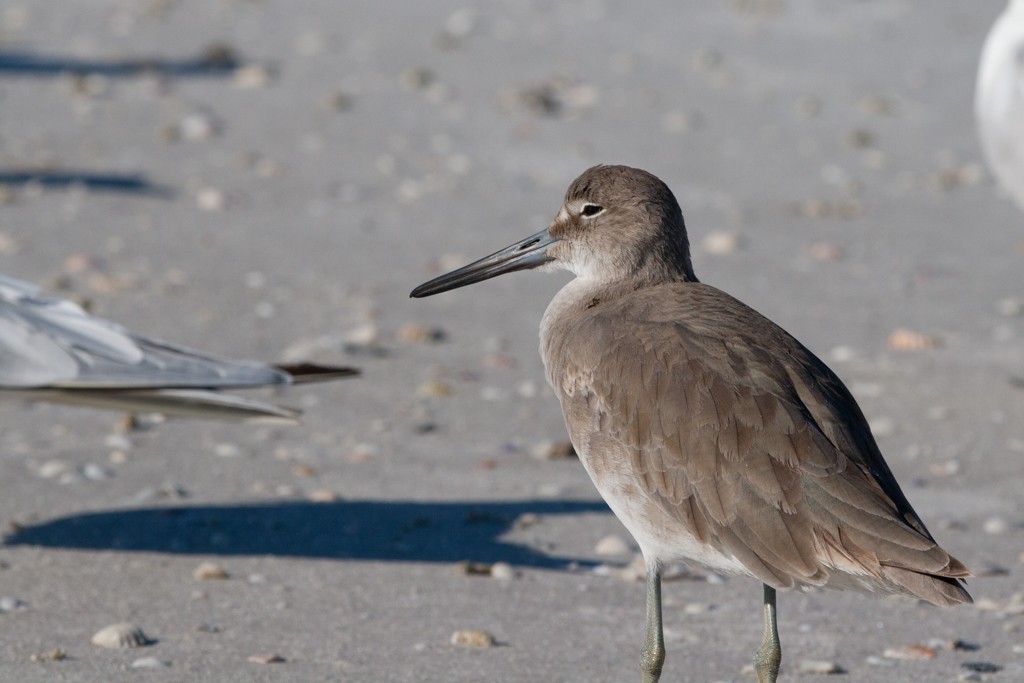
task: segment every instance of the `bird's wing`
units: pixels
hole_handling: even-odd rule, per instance
[[[206,389],[117,389],[75,388],[71,389],[25,389],[13,391],[0,390],[0,394],[19,399],[123,411],[132,413],[153,412],[170,416],[265,424],[295,424],[300,421],[301,411],[253,399]]]
[[[91,315],[71,301],[43,296],[35,286],[0,274],[0,388],[51,387],[72,388],[147,388],[162,387],[219,388],[286,384],[291,381],[288,374],[265,364],[223,358],[131,333],[119,325]]]
[[[554,369],[571,433],[593,457],[626,458],[629,471],[650,499],[693,531],[699,540],[732,554],[763,582],[778,586],[827,582],[830,570],[855,568],[875,579],[892,581],[886,569],[952,577],[967,576],[966,570],[935,543],[899,490],[873,440],[866,421],[847,390],[828,368],[778,326],[719,290],[699,284],[673,284],[642,290],[595,309],[578,321],[560,342],[572,349],[555,354],[565,366]],[[923,589],[925,599],[941,600]]]

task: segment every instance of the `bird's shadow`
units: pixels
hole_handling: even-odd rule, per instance
[[[143,174],[137,173],[102,173],[79,170],[49,169],[0,169],[0,186],[16,187],[30,185],[37,185],[47,189],[81,188],[87,191],[116,192],[150,196],[167,199],[174,197],[174,192],[171,188],[154,183]]]
[[[87,550],[141,551],[180,554],[234,555],[263,555],[310,558],[451,563],[463,560],[487,563],[500,561],[519,566],[559,569],[572,562],[582,566],[594,564],[584,559],[545,554],[532,547],[503,539],[504,535],[522,524],[542,523],[545,516],[594,513],[611,514],[603,502],[530,500],[491,502],[365,501],[283,502],[221,506],[208,505],[138,508],[84,513],[17,528],[2,539],[5,546],[25,545]]]
[[[54,77],[62,75],[72,75],[81,76],[96,75],[112,78],[134,77],[146,74],[153,74],[169,77],[229,77],[242,63],[226,46],[212,46],[197,56],[175,59],[148,57],[102,60],[96,59],[85,59],[64,55],[46,55],[23,51],[0,50],[0,75],[31,77]]]

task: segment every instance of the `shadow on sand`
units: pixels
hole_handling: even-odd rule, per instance
[[[170,198],[175,195],[171,188],[151,183],[144,174],[97,173],[85,171],[59,170],[34,170],[0,169],[0,185],[14,187],[36,184],[48,189],[58,189],[79,187],[89,191],[118,192],[154,196],[162,198]]]
[[[0,75],[31,77],[54,77],[64,75],[75,75],[79,76],[98,75],[110,78],[122,77],[134,77],[145,74],[153,74],[170,77],[219,77],[230,76],[242,63],[227,47],[211,46],[198,56],[180,59],[144,58],[102,60],[82,59],[64,55],[42,55],[29,52],[0,50]]]
[[[526,500],[493,502],[344,501],[329,503],[295,502],[223,506],[183,506],[128,509],[75,515],[21,528],[3,538],[5,546],[26,545],[74,549],[159,552],[179,554],[262,555],[363,560],[453,563],[457,561],[492,562],[501,561],[520,566],[557,569],[575,561],[582,566],[593,564],[576,558],[547,555],[529,547],[501,539],[526,513],[542,516],[611,513],[603,502]]]

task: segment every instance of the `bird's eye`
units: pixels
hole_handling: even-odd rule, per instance
[[[604,207],[594,204],[585,204],[581,210],[581,215],[585,217],[592,217],[604,211]]]

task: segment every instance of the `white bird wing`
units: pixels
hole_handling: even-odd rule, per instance
[[[91,315],[73,302],[44,296],[38,287],[0,274],[0,394],[28,399],[131,411],[151,411],[181,416],[250,421],[297,421],[299,411],[255,400],[219,393],[218,389],[291,384],[292,376],[286,371],[262,363],[224,358],[134,334],[114,323]],[[353,374],[343,367],[331,373],[320,372],[318,376],[332,378]]]

